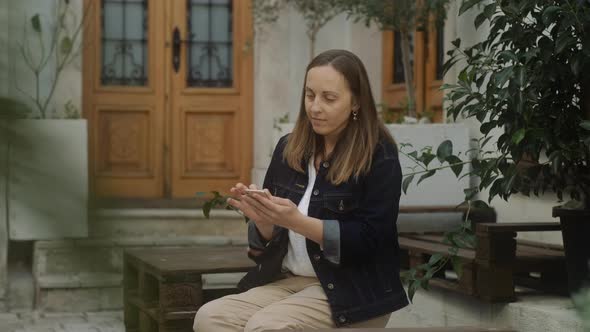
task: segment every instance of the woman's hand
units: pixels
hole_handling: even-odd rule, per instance
[[[288,228],[302,216],[297,207],[293,202],[287,199],[272,196],[269,191],[265,188],[265,194],[255,193],[246,193],[245,190],[249,188],[239,182],[236,186],[230,189],[232,196],[228,201],[230,205],[240,210],[249,218],[255,221],[258,227],[269,225],[276,225]],[[250,185],[249,189],[257,189],[255,185]]]

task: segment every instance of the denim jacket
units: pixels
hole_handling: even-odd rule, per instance
[[[323,251],[319,244],[307,239],[306,244],[311,263],[327,296],[335,325],[342,326],[370,319],[401,309],[408,304],[408,299],[399,277],[399,248],[396,224],[399,207],[402,175],[396,146],[383,140],[376,147],[368,174],[338,185],[331,184],[326,178],[330,160],[321,163],[309,204],[308,216],[324,221]],[[249,221],[249,247],[260,252],[257,256],[250,251],[249,256],[257,265],[238,283],[238,288],[245,290],[277,280],[282,276],[282,262],[288,250],[288,229],[275,226],[272,237],[267,243],[263,242],[253,221]],[[308,173],[300,173],[289,167],[282,157],[288,135],[281,138],[274,151],[263,185],[276,196],[287,198],[297,205],[305,192],[308,182]],[[302,166],[307,165],[307,161],[302,161]]]

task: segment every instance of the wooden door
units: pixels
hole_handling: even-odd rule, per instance
[[[195,193],[213,190],[225,191],[237,181],[249,182],[252,150],[252,50],[246,46],[251,39],[251,19],[249,15],[249,1],[231,0],[87,0],[90,10],[89,23],[85,32],[84,64],[84,112],[89,124],[89,165],[92,192],[98,197],[155,198],[179,198],[194,197]]]
[[[433,28],[428,31],[415,31],[412,35],[412,45],[411,50],[416,98],[416,110],[419,116],[430,116],[434,122],[443,122],[442,102],[443,94],[439,89],[442,84],[443,46],[443,28]],[[404,107],[407,103],[407,92],[402,62],[399,32],[389,31],[383,31],[383,44],[382,101],[390,110],[390,114],[383,114],[387,118],[395,122],[404,111]]]
[[[172,20],[167,30],[172,31],[173,56],[179,56],[170,77],[170,143],[169,160],[171,164],[171,196],[176,197],[191,197],[198,191],[227,190],[238,181],[249,182],[249,174],[252,162],[252,58],[249,40],[252,40],[250,9],[249,1],[237,0],[214,1],[200,0],[172,0],[171,5]]]

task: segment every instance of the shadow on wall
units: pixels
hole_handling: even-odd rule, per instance
[[[26,240],[51,239],[87,236],[87,208],[88,204],[86,124],[85,120],[35,120],[21,119],[29,113],[24,105],[13,99],[0,98],[0,149],[2,153],[0,167],[6,194],[1,197],[2,203],[7,209],[6,214],[8,222],[10,240]]]

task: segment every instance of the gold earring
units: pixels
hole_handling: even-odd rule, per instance
[[[358,111],[354,110],[356,111],[351,112],[353,113],[353,120],[356,121],[358,120],[357,115],[358,115]]]

